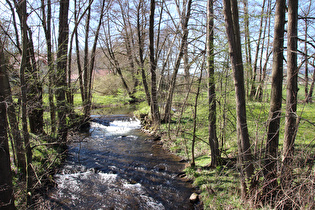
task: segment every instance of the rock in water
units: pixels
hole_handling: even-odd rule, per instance
[[[199,197],[197,193],[192,193],[190,197],[191,198],[189,198],[191,203],[197,203],[199,201]]]

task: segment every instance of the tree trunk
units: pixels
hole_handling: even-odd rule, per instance
[[[87,94],[88,92],[87,98],[87,102],[88,106],[86,111],[85,116],[87,119],[90,115],[91,108],[92,92],[91,94],[92,86],[92,82],[94,67],[95,64],[96,50],[99,34],[100,29],[104,14],[105,2],[105,0],[103,0],[102,3],[101,9],[101,13],[98,24],[94,39],[94,41],[91,53],[91,57],[89,63],[90,63],[88,71],[89,78],[88,79],[88,89]]]
[[[5,63],[3,48],[3,42],[0,37],[0,129],[0,143],[1,147],[0,152],[0,172],[1,170],[0,177],[0,209],[7,210],[15,209],[14,204],[14,196],[12,182],[12,178],[10,158],[9,148],[8,141],[7,132],[8,130],[6,106],[7,106],[6,97],[6,92],[8,92],[6,84],[7,84],[6,70]]]
[[[259,33],[258,38],[258,42],[256,47],[255,58],[253,68],[253,74],[251,80],[252,85],[251,87],[250,98],[253,100],[256,94],[255,83],[256,82],[257,68],[258,58],[260,49],[261,49],[261,53],[263,53],[263,48],[260,43],[262,39],[261,37],[263,30],[263,24],[264,16],[265,4],[266,0],[263,1],[263,2],[261,14],[260,21]],[[262,77],[261,73],[259,75],[260,82],[262,78]],[[264,42],[265,36],[263,36],[263,44]],[[262,66],[260,66],[260,72],[261,72]],[[247,13],[248,13],[248,9],[247,8]],[[262,60],[262,56],[260,59]],[[245,6],[247,7],[247,5]]]
[[[25,179],[26,175],[26,166],[25,151],[22,137],[19,128],[19,123],[17,119],[15,107],[16,104],[14,102],[12,98],[11,87],[10,88],[9,78],[6,71],[4,71],[5,76],[3,80],[3,84],[6,96],[5,95],[8,106],[7,111],[7,113],[14,142],[14,146],[16,154],[17,160],[17,166],[19,170],[20,175],[22,179]],[[1,64],[1,68],[5,68],[3,69],[5,70],[6,66],[3,64]],[[3,63],[4,62],[3,58],[1,58]]]
[[[191,166],[195,166],[195,143],[196,139],[197,123],[197,116],[198,104],[198,100],[200,93],[201,83],[203,71],[204,65],[204,58],[203,61],[203,65],[202,63],[200,74],[198,79],[196,96],[195,97],[194,111],[193,118],[193,131],[192,148],[191,150],[192,154],[192,161]],[[190,85],[188,85],[189,90],[190,89]],[[212,156],[211,158],[211,163],[212,161]]]
[[[160,123],[160,116],[158,104],[157,95],[157,87],[156,68],[156,62],[154,50],[154,24],[155,4],[155,0],[151,0],[150,9],[150,15],[149,34],[149,40],[150,62],[151,82],[151,104],[150,102],[151,108],[151,112],[153,123],[154,125],[158,126]]]
[[[32,36],[32,32],[30,28],[27,28],[29,36],[28,39],[28,68],[26,68],[27,78],[27,82],[29,86],[28,93],[27,91],[28,97],[28,105],[29,109],[28,112],[30,131],[35,134],[44,134],[43,108],[42,93],[43,92],[42,88],[42,84],[39,80],[39,71],[35,56],[34,46]]]
[[[41,0],[42,14],[42,25],[44,30],[47,48],[48,71],[48,75],[49,79],[48,88],[50,116],[51,135],[54,136],[56,131],[56,119],[54,97],[54,92],[53,87],[55,74],[54,67],[52,49],[51,28],[51,0],[47,0],[47,15],[46,17],[45,1]]]
[[[67,138],[67,132],[68,132],[66,120],[67,110],[66,98],[67,82],[66,78],[67,74],[66,70],[67,66],[67,57],[68,45],[69,27],[68,20],[69,0],[60,0],[59,23],[59,34],[58,41],[57,64],[57,75],[56,84],[57,88],[56,93],[57,105],[59,109],[58,112],[59,127],[58,128],[58,139],[62,145],[66,146],[65,145]]]
[[[166,103],[165,107],[164,122],[168,122],[170,121],[171,113],[171,109],[173,98],[173,96],[175,88],[176,80],[178,72],[184,52],[185,47],[188,36],[188,22],[190,18],[192,0],[189,0],[187,4],[187,13],[183,19],[184,19],[183,22],[182,26],[183,34],[179,51],[179,53],[176,60],[174,69],[169,89]]]
[[[283,152],[283,164],[281,172],[281,184],[284,189],[290,188],[290,184],[292,180],[292,164],[294,156],[294,144],[297,131],[297,112],[296,114],[297,106],[297,99],[298,85],[297,81],[298,77],[297,58],[298,24],[298,0],[288,0],[288,36],[287,59],[287,89],[286,110],[285,133],[284,137]]]
[[[89,74],[88,64],[89,60],[88,58],[89,54],[89,39],[90,23],[91,11],[91,7],[88,7],[87,15],[86,19],[85,28],[85,39],[84,44],[85,42],[84,49],[84,55],[83,74],[84,93],[84,97],[85,96],[83,103],[83,106],[85,118],[88,118],[89,116],[89,106],[90,108],[91,104],[89,104],[88,88]],[[94,1],[93,0],[89,0],[89,4],[92,4],[90,3]]]
[[[140,0],[139,4],[137,8],[137,25],[138,45],[139,54],[140,62],[140,68],[142,81],[144,89],[146,95],[146,99],[149,106],[151,102],[151,100],[149,88],[147,82],[147,78],[145,73],[144,64],[144,50],[145,30],[145,26],[146,24],[144,6],[144,1],[142,0]]]
[[[252,176],[254,172],[254,169],[252,161],[253,159],[251,152],[250,143],[247,125],[246,112],[245,94],[244,81],[244,72],[242,58],[242,50],[241,46],[240,37],[238,9],[237,2],[234,0],[224,0],[224,13],[226,26],[226,30],[229,44],[229,49],[233,73],[235,87],[236,101],[237,130],[239,141],[239,152],[241,168],[241,177],[244,170],[246,175],[247,181],[251,181]],[[246,191],[247,187],[245,182],[242,182],[242,195],[244,199],[247,193]]]
[[[208,0],[207,9],[207,41],[206,45],[208,78],[208,87],[209,109],[209,143],[211,151],[211,160],[210,167],[216,167],[219,163],[220,156],[219,145],[218,140],[216,132],[216,97],[215,86],[214,63],[214,21],[213,4],[213,0]]]
[[[35,134],[43,134],[44,132],[43,126],[44,126],[43,119],[43,115],[42,92],[42,85],[39,80],[39,74],[37,65],[35,57],[34,47],[32,39],[32,33],[31,29],[27,26],[27,22],[25,19],[25,30],[25,34],[24,38],[27,45],[25,55],[25,69],[27,85],[28,90],[27,93],[27,97],[28,115],[30,127],[31,132]],[[25,17],[23,17],[24,2],[20,3],[15,2],[16,11],[19,17],[21,23],[24,21],[23,18],[28,18],[25,10]]]
[[[273,51],[272,79],[271,84],[271,95],[270,102],[269,121],[267,137],[265,156],[264,171],[264,178],[267,185],[265,191],[267,194],[278,185],[276,180],[277,172],[278,150],[279,140],[280,120],[281,116],[282,96],[283,70],[283,50],[284,36],[285,14],[286,0],[276,0],[276,11],[274,32]]]
[[[29,42],[27,33],[28,29],[27,22],[26,1],[24,1],[20,4],[16,6],[21,22],[22,44],[22,58],[20,66],[20,80],[22,100],[22,126],[24,142],[25,147],[26,151],[26,161],[27,171],[26,186],[27,206],[31,206],[33,202],[32,200],[33,182],[33,170],[31,165],[32,163],[32,153],[30,143],[28,127],[27,116],[28,111],[27,108],[28,99],[27,98],[27,88],[26,77],[25,73],[30,72],[26,69],[31,67],[29,59]]]
[[[248,80],[248,89],[250,89],[250,91],[249,96],[252,100],[255,94],[256,86],[256,81],[257,69],[253,68],[252,63],[252,58],[250,34],[249,27],[249,19],[248,4],[248,0],[243,0],[244,8],[244,16],[245,36],[245,41],[246,57],[246,61],[250,77],[249,75]],[[257,38],[260,39],[260,38],[261,37]]]

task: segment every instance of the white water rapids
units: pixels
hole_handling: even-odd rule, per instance
[[[189,203],[189,197],[192,191],[190,185],[180,180],[177,175],[183,169],[183,164],[179,162],[179,159],[163,150],[155,141],[149,139],[138,130],[141,128],[140,120],[129,118],[125,116],[112,116],[108,118],[101,116],[96,116],[91,124],[89,135],[84,136],[81,142],[71,143],[69,146],[69,155],[60,173],[54,176],[56,186],[49,195],[49,199],[53,204],[52,208],[59,209],[148,209],[194,209],[193,205]]]

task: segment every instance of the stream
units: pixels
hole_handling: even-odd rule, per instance
[[[97,115],[93,115],[89,133],[80,135],[79,138],[74,140],[69,146],[68,156],[60,173],[55,175],[54,178],[57,185],[48,195],[48,199],[54,202],[52,209],[168,209],[200,209],[190,203],[189,198],[194,190],[191,185],[180,178],[179,175],[184,168],[184,163],[180,163],[180,158],[164,150],[159,142],[152,139],[140,131],[141,126],[140,121],[127,115],[111,115],[107,116]]]

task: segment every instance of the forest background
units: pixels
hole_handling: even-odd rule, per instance
[[[137,0],[132,1],[90,0],[85,1],[49,0],[33,1],[1,0],[0,39],[0,120],[1,130],[0,171],[0,207],[9,209],[34,205],[39,187],[51,180],[56,166],[61,163],[70,134],[85,127],[94,108],[119,106],[125,104],[138,104],[135,113],[144,123],[151,133],[161,137],[165,147],[181,156],[190,163],[186,170],[187,175],[201,191],[200,197],[206,208],[314,208],[314,129],[315,117],[313,100],[315,56],[314,3],[310,0],[284,0],[238,1],[228,0],[216,1],[170,0],[154,1]]]

